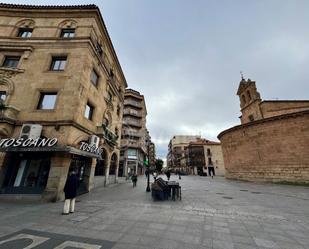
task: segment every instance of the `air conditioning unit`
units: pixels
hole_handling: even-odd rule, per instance
[[[23,124],[20,134],[20,138],[27,139],[29,138],[34,139],[39,138],[41,134],[42,130],[42,125],[36,124]]]
[[[99,143],[100,139],[99,137],[95,135],[91,135],[89,141],[90,146],[96,145],[94,146],[99,147]]]

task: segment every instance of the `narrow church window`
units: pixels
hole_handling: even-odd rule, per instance
[[[251,96],[250,91],[248,89],[247,94],[249,101],[252,99]]]
[[[249,115],[249,120],[250,122],[254,121],[254,116],[253,115]]]
[[[246,99],[245,95],[242,95],[242,100],[244,104],[246,103]]]

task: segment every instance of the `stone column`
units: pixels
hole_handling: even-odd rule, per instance
[[[94,182],[95,168],[97,163],[97,159],[96,158],[92,158],[92,161],[90,169],[89,176],[88,191],[92,190],[95,187]]]
[[[111,155],[109,155],[108,151],[106,154],[106,164],[105,173],[105,177],[104,186],[107,186],[109,183],[109,173],[110,169]]]
[[[52,201],[56,201],[63,200],[64,198],[64,194],[63,190],[67,177],[71,161],[71,154],[67,153],[63,154],[64,153],[56,153],[54,157],[51,158],[51,162],[48,180],[44,193],[42,195],[43,198]]]
[[[115,171],[115,182],[113,183],[118,183],[118,179],[119,165],[119,158],[117,154],[116,168]]]

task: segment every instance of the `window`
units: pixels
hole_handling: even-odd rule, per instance
[[[251,96],[250,92],[251,91],[247,90],[247,94],[249,101],[252,99]]]
[[[253,115],[249,115],[249,120],[250,122],[254,121],[254,116]]]
[[[5,91],[0,91],[0,102],[3,101],[1,102],[5,101],[7,96]]]
[[[98,42],[97,41],[96,48],[97,51],[100,55],[101,57],[103,53],[103,50],[102,45]]]
[[[5,59],[2,66],[5,67],[13,68],[17,68],[20,58],[20,56],[5,56]]]
[[[246,99],[245,95],[242,95],[242,100],[244,105],[246,103]]]
[[[75,29],[62,29],[61,32],[61,37],[64,38],[71,38],[75,37]]]
[[[210,156],[211,154],[211,153],[210,149],[207,149],[207,156]]]
[[[41,93],[39,101],[37,108],[37,109],[44,110],[50,110],[54,109],[57,96],[57,93]]]
[[[67,59],[67,57],[52,57],[52,61],[51,65],[50,70],[55,71],[63,71],[65,67]]]
[[[88,103],[87,104],[85,110],[84,116],[89,120],[92,120],[93,117],[94,107]]]
[[[117,116],[121,115],[120,114],[120,106],[118,104],[117,109]]]
[[[18,32],[17,36],[23,38],[30,38],[32,35],[33,29],[29,28],[20,28]]]
[[[99,77],[95,70],[92,70],[91,75],[91,81],[93,85],[97,87],[98,83]]]

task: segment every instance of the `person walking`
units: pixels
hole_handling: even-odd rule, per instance
[[[66,181],[64,189],[65,197],[65,199],[63,211],[62,215],[67,215],[70,213],[74,213],[75,207],[75,202],[77,194],[78,180],[78,179],[74,171],[75,170],[70,170],[69,173],[69,175]]]
[[[166,174],[168,180],[169,182],[170,178],[171,174],[169,170],[168,171],[167,169]]]
[[[137,179],[137,175],[138,174],[134,173],[131,178],[131,179],[133,183],[133,188],[136,187],[137,181],[138,177]]]
[[[210,177],[211,175],[212,179],[215,174],[214,166],[211,161],[208,165],[208,173]]]

